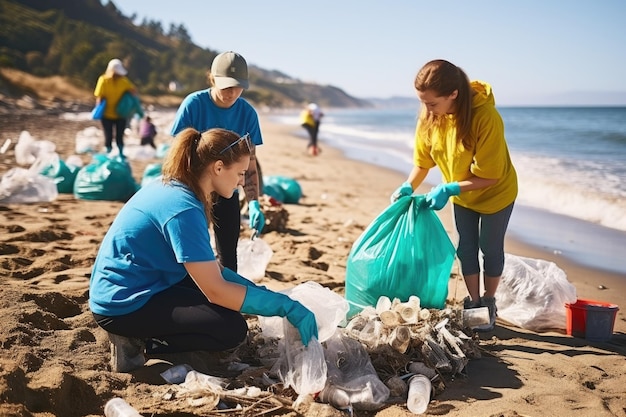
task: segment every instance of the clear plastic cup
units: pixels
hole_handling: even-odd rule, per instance
[[[409,379],[409,383],[407,403],[407,408],[414,414],[423,414],[426,410],[430,401],[431,396],[432,386],[430,379],[423,375],[417,374]]]
[[[107,402],[104,408],[104,413],[106,417],[141,417],[143,416],[123,399],[116,396]]]

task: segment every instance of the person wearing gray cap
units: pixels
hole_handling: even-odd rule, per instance
[[[248,204],[250,227],[255,230],[254,234],[260,234],[265,224],[265,219],[259,205],[260,183],[255,148],[263,143],[257,112],[241,95],[249,86],[248,68],[246,60],[239,53],[228,51],[219,54],[214,58],[208,76],[210,88],[190,93],[179,106],[171,130],[172,137],[188,127],[204,132],[212,128],[224,128],[235,132],[242,136],[249,134],[251,145],[250,163],[246,173],[244,190]],[[218,197],[213,207],[214,218],[213,229],[215,237],[217,254],[221,265],[237,272],[237,247],[241,223],[238,191],[230,198]]]

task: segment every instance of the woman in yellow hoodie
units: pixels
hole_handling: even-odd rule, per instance
[[[129,92],[136,95],[136,88],[126,75],[128,74],[120,59],[111,59],[108,64],[106,71],[98,78],[94,92],[96,99],[96,106],[103,100],[107,100],[101,122],[105,138],[105,147],[108,154],[112,151],[113,131],[115,126],[115,137],[119,155],[123,157],[124,139],[124,133],[127,123],[127,118],[117,113],[117,106],[124,93]]]
[[[464,300],[464,308],[489,307],[490,323],[475,330],[489,331],[494,328],[496,317],[496,306],[495,293],[499,283],[504,265],[504,238],[518,190],[517,175],[511,160],[505,138],[503,121],[495,106],[495,100],[489,84],[478,81],[470,82],[464,70],[445,60],[434,60],[425,64],[419,71],[415,79],[415,88],[422,105],[420,116],[416,130],[414,154],[414,167],[407,179],[392,195],[392,201],[411,194],[423,182],[431,168],[437,166],[441,172],[444,182],[433,188],[426,196],[425,201],[430,209],[441,210],[451,196],[459,239],[457,250],[469,296]],[[479,249],[483,254],[483,278],[485,293],[480,296],[480,274]]]

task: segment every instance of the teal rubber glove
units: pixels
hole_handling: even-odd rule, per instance
[[[307,347],[312,337],[318,338],[318,330],[315,315],[308,309],[299,302],[292,299],[286,295],[268,290],[263,290],[255,286],[248,286],[246,295],[240,311],[246,314],[254,314],[268,317],[275,316],[285,317],[299,331],[302,343]]]
[[[460,194],[460,187],[457,181],[452,183],[440,184],[432,188],[430,192],[426,195],[425,200],[427,204],[428,208],[436,210],[441,210],[446,204],[450,196],[455,196]]]
[[[266,286],[261,286],[257,285],[252,281],[242,276],[228,268],[224,268],[222,271],[222,277],[227,281],[239,284],[247,287],[252,286],[256,287],[260,289],[267,290]]]
[[[404,183],[394,191],[390,198],[391,203],[393,203],[400,199],[400,198],[405,196],[409,196],[413,193],[413,189],[410,183],[408,182],[404,182]]]
[[[248,203],[249,217],[250,227],[256,230],[257,234],[261,234],[263,228],[265,224],[265,219],[263,214],[260,209],[260,205],[258,200],[253,200]]]

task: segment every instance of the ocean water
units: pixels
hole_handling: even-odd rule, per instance
[[[580,264],[626,275],[626,107],[538,107],[501,107],[500,111],[505,124],[505,134],[513,162],[518,174],[520,191],[511,220],[508,234],[522,241],[568,258]],[[411,169],[414,134],[418,108],[411,108],[340,110],[326,109],[320,130],[320,142],[341,149],[347,157],[396,170],[407,176]],[[299,136],[306,137],[306,132],[299,127],[298,113],[279,113],[271,116],[273,121],[292,125]],[[432,169],[425,182],[435,185],[442,179],[437,169]]]

